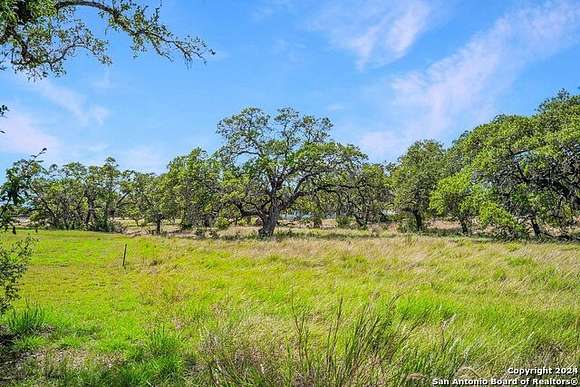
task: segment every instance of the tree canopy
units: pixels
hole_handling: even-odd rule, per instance
[[[576,223],[580,206],[580,98],[563,91],[539,106],[537,113],[529,117],[500,115],[489,123],[479,126],[472,131],[465,133],[449,151],[463,157],[463,161],[456,164],[457,172],[439,183],[433,204],[445,213],[458,216],[458,212],[465,211],[472,215],[477,214],[482,224],[490,224],[503,234],[514,235],[526,233],[529,228],[536,236],[550,234],[549,229],[556,229],[565,234]],[[451,205],[451,196],[455,196],[453,206],[443,204],[444,196]],[[477,200],[473,199],[474,194],[478,196]]]
[[[425,226],[424,221],[429,212],[429,204],[430,196],[438,181],[443,176],[444,160],[444,150],[441,143],[431,140],[419,141],[410,146],[406,153],[399,158],[397,166],[393,170],[394,205],[397,210],[410,214],[414,222],[414,226],[416,230],[423,230]]]
[[[364,156],[355,146],[343,145],[330,140],[329,133],[332,125],[329,119],[300,114],[291,108],[281,108],[273,118],[258,108],[246,108],[238,114],[223,120],[218,124],[218,132],[226,140],[219,152],[225,166],[224,182],[227,199],[239,212],[240,217],[257,216],[263,225],[259,232],[261,236],[271,236],[282,211],[291,208],[298,199],[314,195],[319,192],[333,187],[332,179],[334,174],[362,160]]]
[[[24,73],[33,78],[45,77],[50,74],[59,75],[65,73],[65,61],[80,51],[84,51],[95,57],[100,63],[111,64],[111,59],[107,53],[108,42],[89,28],[78,11],[82,9],[93,10],[105,24],[105,28],[125,33],[132,39],[132,49],[135,55],[150,49],[162,57],[172,59],[176,54],[180,56],[188,63],[196,59],[204,60],[206,56],[213,53],[201,38],[188,36],[181,38],[177,36],[165,25],[160,20],[160,7],[151,9],[132,0],[95,1],[87,0],[1,0],[0,5],[0,66],[4,68],[11,66],[15,71]]]

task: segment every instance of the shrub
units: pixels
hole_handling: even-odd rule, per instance
[[[372,225],[370,228],[370,230],[371,236],[376,237],[380,237],[383,231],[384,231],[382,226],[380,225]]]
[[[353,221],[351,217],[347,216],[340,215],[336,216],[336,222],[338,227],[341,228],[349,228],[352,224]]]
[[[505,209],[496,203],[492,202],[487,202],[482,205],[479,216],[483,228],[490,226],[494,235],[499,238],[509,239],[521,237],[525,237],[527,234],[525,229],[517,220],[514,216]]]
[[[230,224],[230,223],[226,218],[222,217],[218,217],[215,222],[215,227],[219,230],[224,230],[228,228]]]
[[[0,244],[0,316],[9,309],[12,302],[19,297],[18,292],[18,282],[27,269],[27,265],[32,251],[33,238],[28,237],[25,239],[17,242],[7,248]]]

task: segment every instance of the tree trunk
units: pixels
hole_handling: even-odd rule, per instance
[[[266,238],[272,236],[278,220],[280,213],[279,209],[273,206],[268,213],[263,219],[261,216],[262,223],[262,227],[259,231],[259,238]]]
[[[470,233],[468,223],[466,219],[460,219],[461,229],[462,227],[462,233],[465,235],[469,235]]]
[[[156,222],[156,234],[159,235],[161,234],[161,226],[162,220],[160,219],[156,219],[155,224]]]
[[[532,229],[533,227],[534,236],[538,238],[539,237],[541,236],[541,230],[535,219],[535,217],[532,217],[531,219]]]
[[[94,212],[94,201],[91,199],[87,199],[88,203],[88,208],[85,220],[85,229],[89,230],[89,226],[91,219],[91,218],[95,219]]]
[[[423,224],[423,220],[420,212],[418,211],[413,211],[413,215],[415,220],[416,226],[417,231],[422,231],[424,226]]]

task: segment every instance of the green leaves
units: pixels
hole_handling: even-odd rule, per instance
[[[399,163],[394,169],[392,174],[394,194],[394,205],[397,210],[411,214],[414,218],[416,230],[422,230],[424,227],[423,219],[429,215],[429,198],[439,179],[443,175],[444,159],[444,151],[441,144],[433,140],[419,141],[410,146],[406,153],[399,158]]]
[[[164,176],[164,183],[165,191],[163,199],[167,204],[168,210],[180,219],[182,228],[190,228],[194,226],[203,227],[212,226],[222,210],[224,203],[223,196],[226,177],[222,173],[220,162],[216,158],[208,157],[203,150],[196,148],[187,155],[178,157],[171,161],[168,167],[168,171]]]
[[[60,229],[82,229],[96,231],[118,231],[121,227],[114,219],[122,210],[126,203],[127,195],[124,191],[127,187],[128,171],[120,171],[115,160],[108,157],[102,166],[91,166],[87,167],[79,163],[70,163],[60,167],[55,165],[46,168],[38,167],[31,176],[29,181],[25,188],[26,196],[26,206],[21,209],[21,213],[29,216],[37,225]]]
[[[224,137],[225,144],[218,152],[225,167],[225,176],[227,176],[226,193],[230,204],[237,209],[240,217],[258,216],[264,224],[261,234],[265,236],[271,235],[281,212],[292,209],[298,199],[311,196],[331,186],[330,177],[349,165],[355,160],[365,157],[356,147],[342,145],[329,140],[329,132],[332,126],[329,119],[310,116],[302,116],[292,108],[281,108],[273,118],[258,108],[247,108],[238,114],[223,120],[218,124],[218,133]]]
[[[442,214],[456,218],[477,216],[482,228],[491,225],[502,234],[515,236],[524,234],[532,230],[536,236],[547,234],[547,228],[553,228],[565,235],[576,222],[580,209],[580,98],[561,91],[557,96],[541,104],[537,114],[529,117],[515,116],[499,116],[487,124],[482,125],[465,134],[457,141],[449,152],[455,166],[448,168],[452,175],[440,181],[431,201],[432,207]],[[475,186],[481,192],[486,192],[485,198],[473,199]]]
[[[10,66],[16,71],[25,73],[32,78],[42,78],[51,74],[58,75],[65,74],[64,63],[79,51],[85,51],[104,64],[111,64],[111,59],[107,53],[107,40],[98,37],[76,14],[79,8],[95,10],[100,18],[106,21],[109,28],[124,33],[132,39],[132,49],[135,55],[150,49],[162,57],[172,60],[175,54],[181,56],[188,65],[195,59],[204,60],[207,55],[214,55],[201,38],[187,36],[183,38],[176,37],[160,20],[160,9],[156,8],[152,10],[131,0],[99,1],[64,0],[1,0],[0,5],[0,69]]]
[[[0,316],[9,309],[11,303],[19,297],[18,292],[18,281],[26,271],[28,262],[30,258],[32,246],[34,242],[33,238],[28,237],[7,247],[0,242]]]

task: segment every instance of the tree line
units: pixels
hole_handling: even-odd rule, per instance
[[[24,202],[15,210],[38,225],[52,228],[103,231],[119,231],[118,217],[130,218],[140,225],[154,224],[157,234],[162,231],[163,222],[174,220],[184,229],[199,227],[223,227],[245,220],[257,219],[262,237],[271,236],[277,224],[289,213],[306,214],[315,226],[322,218],[333,216],[342,225],[352,224],[364,228],[371,224],[400,220],[403,228],[422,232],[434,216],[458,221],[464,234],[485,231],[501,237],[552,236],[570,236],[578,224],[580,205],[580,96],[561,91],[554,97],[543,102],[532,116],[499,115],[489,122],[464,133],[448,148],[433,140],[416,141],[395,163],[372,163],[357,147],[336,142],[330,138],[331,123],[329,119],[300,114],[291,108],[283,108],[272,116],[257,108],[248,108],[219,122],[216,130],[223,138],[223,146],[211,155],[199,148],[172,160],[162,175],[120,169],[114,159],[109,158],[100,166],[85,166],[79,163],[45,167],[39,160],[18,162],[7,172],[18,176],[17,169],[26,168],[30,176]]]

